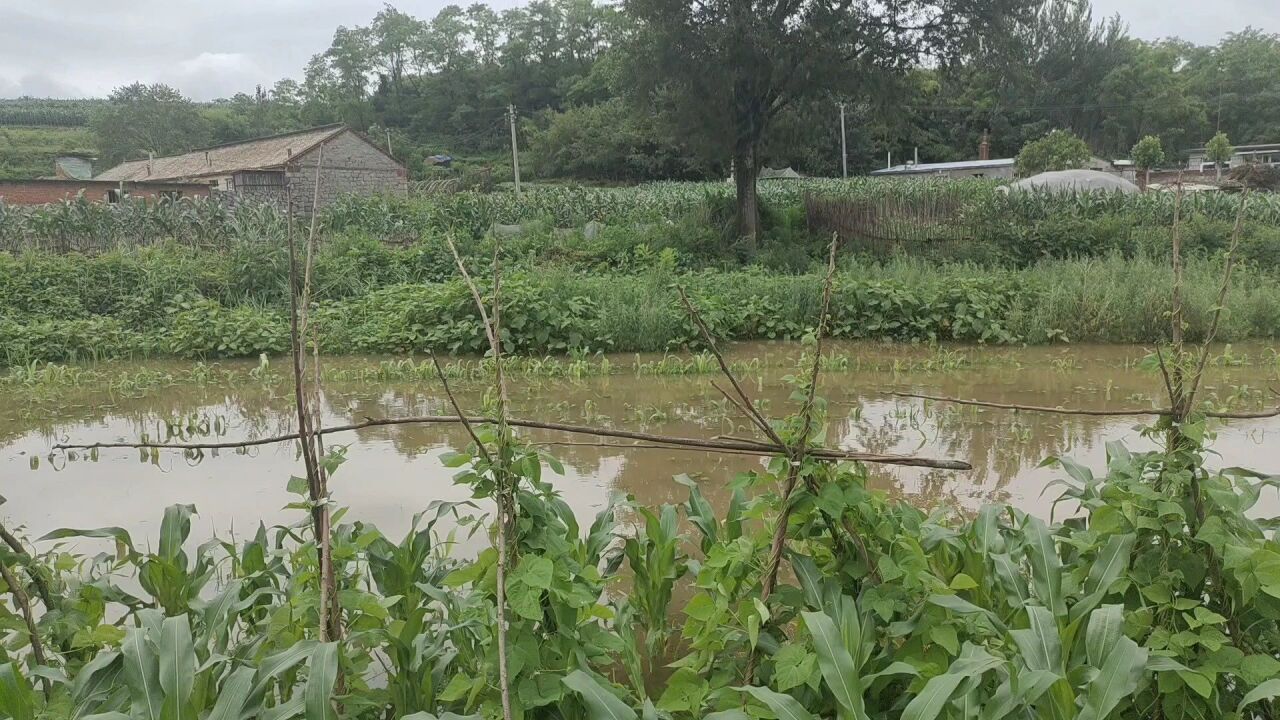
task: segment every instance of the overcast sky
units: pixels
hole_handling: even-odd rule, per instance
[[[336,26],[367,24],[383,4],[374,0],[133,0],[115,3],[84,0],[0,0],[0,96],[77,97],[105,96],[114,87],[136,81],[169,83],[199,101],[223,97],[286,77],[300,78],[308,58],[326,49]],[[1251,25],[1270,32],[1280,32],[1280,0],[1094,0],[1095,17],[1119,13],[1138,37],[1153,39],[1174,35],[1203,44],[1215,43],[1223,34]],[[423,18],[432,16],[448,0],[401,0],[393,4],[401,10]],[[516,0],[490,2],[497,10],[519,4]]]

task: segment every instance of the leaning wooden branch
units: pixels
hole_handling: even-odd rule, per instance
[[[719,441],[585,426],[554,422],[508,418],[508,424],[513,427],[604,437],[627,439],[676,447],[709,451],[727,450],[763,456],[775,455],[786,452],[786,448],[754,442]],[[201,443],[107,442],[81,444],[61,443],[51,446],[56,451],[122,448],[149,448],[183,450],[205,450],[236,449],[296,441],[300,438],[296,432],[244,440]],[[972,465],[964,461],[901,455],[871,453],[824,448],[810,448],[809,456],[831,461],[847,461],[953,470],[972,470]],[[323,435],[355,431],[372,427],[420,424],[459,424],[463,418],[452,415],[379,419],[369,418],[359,422],[325,427],[318,432]],[[482,416],[470,416],[465,419],[474,425],[498,423],[496,419]]]
[[[698,329],[708,349],[715,358],[723,374],[729,381],[740,401],[737,405],[747,413],[748,419],[778,447],[785,448],[786,444],[777,432],[759,410],[731,370],[723,355],[719,350],[712,334],[698,311],[688,297],[683,287],[677,286],[677,291],[688,315]]]
[[[0,538],[27,567],[28,573],[39,597],[47,610],[52,610],[54,606],[51,594],[45,581],[38,571],[36,563],[19,540],[2,525],[0,525]]]
[[[506,579],[509,559],[508,546],[508,531],[514,524],[514,502],[510,486],[511,476],[507,463],[509,456],[507,445],[510,440],[507,413],[507,394],[505,378],[503,373],[500,337],[500,289],[499,247],[495,245],[493,260],[494,288],[493,318],[491,322],[481,295],[465,266],[451,237],[446,236],[446,241],[462,278],[469,289],[481,316],[494,360],[495,376],[499,396],[496,423],[498,430],[498,463],[489,463],[495,474],[498,517],[496,529],[498,557],[496,567],[496,597],[498,660],[500,694],[504,720],[512,720],[506,640]],[[460,420],[463,416],[461,409],[451,397]],[[464,426],[471,432],[470,424],[464,420]]]
[[[308,298],[299,296],[304,290],[299,285],[297,252],[294,231],[292,199],[286,184],[286,192],[289,209],[287,235],[290,293],[290,323],[291,359],[298,424],[298,437],[307,481],[320,578],[319,583],[319,635],[322,642],[336,640],[341,627],[340,619],[333,617],[336,601],[336,581],[333,573],[327,497],[322,468],[316,453],[318,432],[312,426],[313,419],[306,389],[304,333],[302,317]],[[315,182],[319,183],[319,165]]]
[[[992,402],[907,392],[889,392],[892,396],[921,399],[954,404],[1032,412],[1068,415],[1110,417],[1115,416],[1175,416],[1175,410],[1168,408],[1087,409],[1079,409]],[[1207,417],[1225,419],[1259,419],[1280,416],[1280,407],[1269,410],[1236,412],[1210,411],[1203,413]]]
[[[1244,219],[1250,195],[1250,191],[1246,188],[1242,195],[1235,220],[1229,247],[1226,254],[1222,280],[1218,292],[1209,329],[1202,344],[1200,355],[1191,380],[1191,387],[1187,397],[1187,404],[1193,404],[1200,385],[1209,356],[1210,347],[1216,338],[1231,282],[1233,270],[1242,233]]]
[[[815,334],[815,353],[808,380],[805,399],[801,409],[802,425],[800,432],[793,445],[787,448],[789,459],[788,473],[780,496],[781,502],[768,556],[765,574],[762,581],[761,599],[767,601],[773,591],[781,564],[792,507],[791,499],[804,461],[812,425],[812,414],[821,362],[822,340],[826,330],[835,266],[836,241],[833,237],[830,248],[828,269],[824,282],[820,314]],[[752,673],[749,667],[748,681]]]
[[[8,587],[27,628],[33,657],[39,666],[48,665],[32,609],[29,597],[20,582],[4,562],[0,560],[0,576]],[[40,678],[44,694],[47,700],[51,693],[51,685],[47,677],[41,674]]]
[[[464,414],[462,410],[434,353],[430,357],[438,378],[442,384],[445,394],[451,405],[458,414],[459,420],[467,433],[477,448],[477,450],[487,463],[492,467],[494,460],[484,444],[474,430],[472,425]]]

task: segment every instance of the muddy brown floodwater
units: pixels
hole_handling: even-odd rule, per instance
[[[972,510],[987,501],[1004,501],[1048,518],[1056,491],[1042,492],[1063,471],[1040,464],[1048,456],[1067,455],[1098,471],[1104,467],[1106,441],[1122,441],[1136,450],[1152,447],[1137,428],[1140,418],[1050,415],[956,406],[887,395],[894,390],[1022,404],[1104,409],[1163,406],[1159,374],[1141,362],[1147,351],[1139,347],[957,348],[844,344],[833,348],[839,368],[823,373],[820,391],[830,402],[828,445],[875,452],[914,453],[969,461],[975,468],[967,472],[872,466],[873,485],[921,506],[953,505]],[[286,509],[288,477],[303,472],[292,445],[264,446],[244,455],[226,451],[195,462],[169,451],[154,459],[134,450],[101,450],[95,460],[49,453],[54,443],[162,439],[169,421],[197,419],[222,441],[292,431],[291,386],[249,377],[252,364],[220,363],[219,369],[238,371],[239,381],[174,384],[125,393],[104,388],[0,389],[2,487],[0,518],[37,536],[57,527],[120,526],[154,541],[163,507],[177,502],[197,505],[196,536],[251,534],[259,524],[292,523],[303,517]],[[610,426],[686,436],[750,435],[745,423],[709,384],[715,375],[652,376],[634,372],[635,356],[613,357],[614,375],[570,379],[521,376],[512,379],[513,414],[523,417]],[[366,429],[328,439],[348,446],[347,460],[330,483],[337,503],[393,536],[404,532],[413,515],[435,500],[466,499],[439,456],[467,444],[460,427],[406,425]],[[627,493],[645,505],[682,502],[687,495],[672,476],[690,473],[713,503],[727,503],[727,485],[736,473],[759,466],[755,458],[695,452],[568,445],[547,448],[564,461],[564,476],[544,472],[579,516],[592,517],[614,493]],[[438,385],[429,381],[327,382],[324,419],[326,426],[376,417],[451,413]],[[1240,409],[1264,408],[1280,370],[1274,345],[1250,344],[1221,349],[1206,381],[1208,399]],[[1280,417],[1217,424],[1214,463],[1280,473]],[[747,365],[744,382],[775,416],[791,406],[784,377],[794,372],[803,348],[793,344],[747,344],[733,348],[731,357]],[[191,364],[143,363],[95,368],[106,375],[119,370],[182,374]],[[480,383],[458,381],[456,390],[464,407],[479,410],[486,387]],[[329,372],[374,367],[379,359],[328,360]],[[1280,515],[1280,498],[1266,493],[1257,511]],[[531,441],[586,440],[543,432],[526,432]]]

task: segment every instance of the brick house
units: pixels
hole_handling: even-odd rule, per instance
[[[145,198],[149,200],[160,198],[209,197],[210,185],[201,183],[138,182],[45,178],[30,180],[0,180],[0,202],[9,205],[38,205],[76,199],[81,196],[92,202],[115,203],[123,197]]]
[[[284,206],[287,188],[298,212],[309,213],[315,196],[316,169],[320,165],[319,207],[324,207],[343,195],[404,194],[408,186],[406,168],[362,136],[344,125],[337,124],[206,148],[179,155],[127,161],[96,176],[95,180],[143,182],[181,182],[207,184],[219,196],[230,202],[261,201]]]

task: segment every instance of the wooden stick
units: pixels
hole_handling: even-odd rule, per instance
[[[28,632],[33,656],[37,664],[43,666],[47,664],[42,642],[40,638],[31,607],[29,598],[25,590],[5,563],[0,562],[0,576],[8,586],[11,594],[25,622]],[[40,679],[46,700],[51,696],[51,688],[50,681],[42,675]]]
[[[467,271],[451,237],[445,236],[460,274],[470,291],[481,315],[494,359],[495,376],[499,392],[497,425],[498,429],[498,463],[491,466],[495,474],[498,520],[496,528],[498,557],[496,567],[496,597],[498,660],[500,692],[504,720],[512,720],[506,641],[506,579],[508,558],[507,537],[509,524],[513,523],[510,481],[511,474],[506,466],[508,459],[509,428],[506,415],[507,403],[506,384],[502,369],[499,319],[500,315],[500,292],[499,247],[495,242],[493,261],[494,285],[494,319],[491,323],[478,289]]]
[[[743,415],[746,417],[751,426],[759,428],[753,413],[744,407],[742,403],[731,395],[714,381],[709,383],[732,405]]]
[[[449,385],[442,369],[434,353],[430,357],[437,375],[443,386],[444,391],[451,405],[457,413],[461,423],[487,464],[493,466],[493,460],[486,447],[475,432],[472,425],[465,416]]]
[[[1198,391],[1208,359],[1210,347],[1216,336],[1230,286],[1235,259],[1241,238],[1243,222],[1250,195],[1247,186],[1242,195],[1225,261],[1225,265],[1210,327],[1202,344],[1200,356],[1191,379],[1191,386],[1187,401],[1189,405],[1194,403],[1194,399]]]
[[[782,502],[771,542],[766,571],[762,583],[761,600],[767,601],[774,589],[784,550],[790,514],[792,509],[791,500],[805,456],[812,419],[812,409],[815,399],[821,361],[822,338],[825,331],[835,267],[836,241],[834,235],[830,247],[828,270],[825,280],[819,318],[815,336],[815,356],[810,372],[806,397],[801,409],[802,423],[800,433],[788,451],[790,461],[786,478],[781,495]],[[751,678],[753,664],[748,668],[748,682]]]
[[[763,456],[785,454],[785,448],[757,444],[660,435],[633,431],[607,429],[561,423],[510,418],[508,424],[514,427],[635,440],[709,451],[734,450]],[[246,440],[202,443],[108,442],[81,444],[61,443],[51,446],[55,450],[82,450],[120,448],[151,448],[185,450],[232,449],[281,443],[299,439],[297,432]],[[963,461],[912,456],[870,453],[823,448],[810,448],[809,455],[826,460],[838,461],[843,460],[869,463],[932,468],[950,470],[971,470],[973,466]],[[367,418],[361,422],[324,427],[319,433],[326,434],[355,431],[372,427],[417,424],[446,424],[461,423],[462,417],[451,416],[421,416],[379,419]],[[465,419],[472,424],[497,424],[497,419],[481,416],[470,416]]]
[[[752,419],[759,429],[780,448],[785,448],[786,444],[755,405],[729,368],[728,364],[719,350],[709,329],[688,297],[686,292],[682,286],[676,286],[679,296],[687,312],[699,330],[709,350],[716,359],[721,371],[729,381],[748,412],[748,417]]]
[[[330,567],[328,527],[324,490],[320,477],[319,463],[315,453],[316,448],[310,426],[311,419],[305,391],[304,351],[302,344],[296,244],[294,240],[292,199],[288,197],[289,211],[287,238],[289,258],[291,361],[295,387],[294,391],[299,430],[296,436],[299,440],[307,479],[313,529],[317,546],[317,560],[320,571],[319,592],[319,634],[321,642],[330,642],[331,612],[329,579],[332,575],[325,570]]]
[[[27,571],[38,594],[47,611],[55,608],[48,586],[36,568],[34,559],[17,538],[8,531],[4,526],[0,523],[0,538],[27,566]]]
[[[1090,416],[1172,416],[1176,414],[1175,410],[1169,408],[1098,410],[1027,405],[973,400],[906,392],[895,391],[887,394],[899,397],[915,398],[947,403],[1012,410],[1056,414]],[[1261,419],[1280,416],[1280,407],[1271,410],[1251,412],[1224,412],[1210,411],[1203,414],[1208,417],[1223,419]]]

